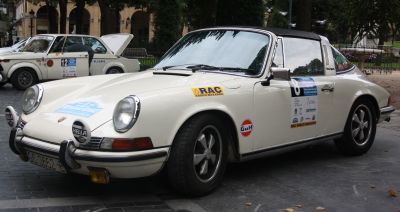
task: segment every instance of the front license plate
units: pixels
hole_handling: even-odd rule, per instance
[[[27,155],[31,163],[47,169],[49,169],[62,173],[67,173],[66,170],[59,161],[58,159],[46,156],[33,152],[27,151]]]

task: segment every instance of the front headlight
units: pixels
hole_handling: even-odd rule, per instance
[[[122,133],[128,131],[135,123],[138,117],[140,110],[140,101],[138,97],[133,95],[124,98],[118,103],[114,110],[113,119],[114,127],[116,131]]]
[[[22,99],[22,110],[26,115],[31,113],[35,111],[39,105],[42,99],[43,95],[43,89],[41,85],[39,84],[37,85],[35,85],[27,89],[24,93]]]

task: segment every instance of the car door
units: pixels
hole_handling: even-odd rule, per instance
[[[320,90],[322,85],[319,77],[324,75],[324,69],[320,43],[319,41],[297,38],[287,38],[285,37],[278,40],[273,66],[280,67],[289,68],[293,75],[289,81],[277,79],[271,79],[269,86],[263,86],[262,83],[256,83],[254,88],[255,126],[254,136],[256,141],[254,146],[255,150],[268,149],[315,138],[320,134],[316,131],[321,123],[320,111],[326,100],[321,94]]]
[[[89,70],[88,53],[84,51],[74,52],[67,52],[68,47],[76,44],[78,45],[82,45],[82,38],[77,36],[60,36],[56,38],[56,39],[47,57],[46,62],[48,73],[49,79],[59,79],[73,77],[89,76]]]
[[[84,45],[91,47],[94,53],[92,61],[90,63],[90,73],[93,75],[106,74],[103,71],[104,68],[110,61],[115,60],[116,57],[112,54],[108,52],[106,47],[96,38],[92,37],[83,37],[83,41]]]

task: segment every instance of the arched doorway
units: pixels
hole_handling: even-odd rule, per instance
[[[134,36],[134,44],[137,46],[142,46],[148,44],[149,40],[149,20],[150,18],[148,12],[138,11],[133,14],[131,18],[131,32]]]
[[[69,33],[83,34],[87,34],[87,36],[90,32],[90,14],[87,10],[83,8],[82,13],[81,15],[82,19],[81,21],[78,21],[79,17],[78,14],[78,10],[79,9],[75,8],[70,12],[69,17]],[[80,33],[79,26],[76,24],[80,22],[81,31]]]
[[[40,7],[36,15],[36,33],[38,34],[51,33],[58,33],[58,13],[55,7],[47,5]]]

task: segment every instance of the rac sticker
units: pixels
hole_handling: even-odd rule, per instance
[[[253,123],[248,119],[244,121],[243,122],[240,127],[240,131],[242,135],[242,136],[246,137],[250,135],[253,129]]]
[[[215,96],[224,95],[224,93],[222,87],[218,86],[210,86],[206,87],[192,88],[192,91],[195,97],[211,96]]]

